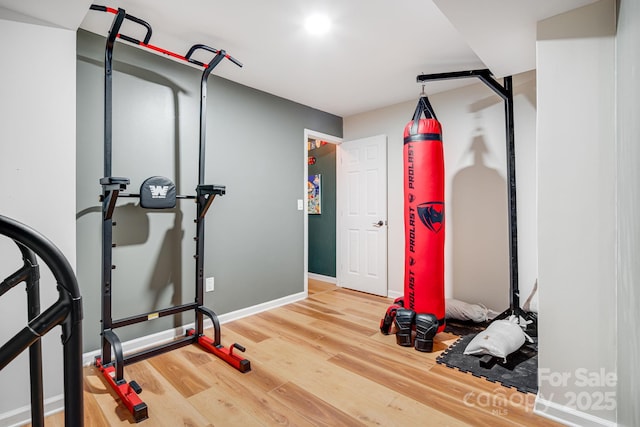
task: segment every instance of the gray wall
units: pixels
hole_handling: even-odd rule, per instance
[[[341,118],[212,76],[208,85],[206,183],[226,185],[227,194],[216,199],[206,218],[205,277],[215,276],[215,292],[205,294],[205,304],[219,315],[301,292],[304,286],[303,255],[303,211],[297,211],[297,200],[305,198],[304,190],[305,127],[335,135],[342,135]],[[143,178],[154,175],[167,176],[176,182],[179,194],[193,194],[197,183],[200,70],[118,43],[114,55],[114,152],[113,175],[131,178],[130,192],[137,192]],[[194,300],[194,203],[182,201],[177,209],[166,212],[141,211],[134,206],[135,199],[120,199],[122,208],[116,211],[115,241],[121,245],[114,252],[115,271],[113,281],[114,316],[125,316]],[[85,352],[99,347],[100,246],[99,179],[102,175],[102,105],[104,38],[79,30],[78,35],[77,224],[78,276],[86,302]],[[191,313],[175,319],[164,318],[116,331],[122,341],[192,322]],[[219,67],[236,67],[225,60]]]
[[[74,210],[75,206],[75,32],[50,26],[15,21],[17,15],[0,8],[0,54],[3,58],[0,70],[0,215],[11,217],[40,231],[59,247],[74,267],[76,259]],[[16,410],[29,404],[29,376],[26,352],[0,372],[0,425],[8,425],[28,419],[30,415],[28,405],[24,411]],[[61,405],[62,383],[62,347],[60,343],[61,328],[56,328],[43,338],[45,396],[53,406]],[[0,343],[4,343],[27,324],[27,309],[24,284],[21,284],[0,298]],[[23,264],[14,244],[4,237],[0,237],[0,281]],[[42,310],[48,307],[57,299],[55,280],[43,265],[41,273]]]
[[[615,396],[616,388],[608,378],[616,375],[616,208],[615,53],[615,3],[611,0],[605,0],[538,23],[538,186],[539,320],[539,389],[536,410],[581,425],[616,422]],[[585,375],[602,379],[604,384],[589,384],[582,381]]]
[[[617,266],[617,358],[618,380],[617,398],[618,406],[618,422],[620,426],[640,426],[640,407],[637,403],[637,398],[640,394],[640,335],[637,330],[640,323],[640,268],[638,257],[640,251],[640,226],[638,220],[640,209],[640,147],[640,83],[638,79],[637,71],[640,67],[640,51],[639,47],[640,35],[640,3],[634,0],[621,0],[619,6],[616,48],[617,60],[617,154],[616,159],[618,233],[617,251],[619,255]]]
[[[322,211],[321,215],[309,215],[308,222],[308,236],[309,240],[308,267],[309,272],[336,278],[336,145],[329,143],[321,147],[310,151],[308,155],[316,157],[316,164],[308,166],[308,175],[320,173],[322,182],[321,207]]]

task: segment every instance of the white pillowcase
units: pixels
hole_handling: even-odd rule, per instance
[[[472,304],[462,301],[454,299],[445,299],[445,317],[448,319],[453,319],[466,321],[470,320],[477,323],[483,322],[494,318],[498,313],[488,309],[484,306],[479,304]]]
[[[491,323],[486,329],[475,336],[467,346],[464,352],[465,355],[471,355],[488,354],[503,359],[503,363],[506,363],[506,357],[510,354],[516,351],[524,344],[527,339],[531,342],[533,342],[531,338],[526,335],[519,324],[516,316],[512,315],[507,319],[497,320]]]

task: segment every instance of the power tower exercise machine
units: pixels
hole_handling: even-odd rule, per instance
[[[138,423],[148,417],[148,407],[138,396],[142,388],[134,381],[127,382],[124,378],[124,366],[160,354],[194,343],[222,359],[241,372],[248,372],[251,368],[250,361],[234,353],[234,349],[244,352],[245,348],[236,343],[227,348],[221,345],[219,321],[215,313],[204,306],[204,258],[205,216],[215,197],[225,195],[225,186],[205,184],[206,107],[207,79],[215,67],[225,58],[242,68],[241,63],[225,52],[202,44],[193,45],[185,56],[149,44],[152,32],[151,26],[143,20],[127,14],[125,10],[96,5],[92,5],[90,9],[115,14],[106,42],[104,66],[105,70],[104,101],[104,177],[100,179],[102,210],[102,319],[101,331],[102,341],[101,356],[96,358],[96,365]],[[136,194],[125,192],[130,182],[129,178],[112,176],[112,59],[115,42],[117,38],[203,68],[201,80],[199,150],[199,166],[198,183],[195,195],[176,195],[176,185],[167,177],[154,176],[145,180]],[[140,207],[148,209],[163,209],[174,208],[178,199],[192,199],[197,204],[195,270],[195,301],[172,307],[119,319],[112,319],[112,259],[114,222],[112,218],[119,197],[131,197],[140,199]],[[165,316],[174,315],[191,310],[195,311],[195,328],[187,330],[184,337],[131,354],[124,355],[121,342],[114,329]],[[118,33],[125,19],[146,27],[146,35],[143,41]],[[207,64],[192,58],[194,52],[204,50],[214,55]],[[211,320],[214,328],[213,339],[204,335],[204,316]]]

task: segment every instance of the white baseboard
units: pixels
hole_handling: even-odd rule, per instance
[[[325,282],[335,284],[337,284],[337,279],[334,277],[327,276],[309,272],[308,274],[308,278]]]
[[[396,291],[388,290],[387,296],[390,298],[396,299],[396,298],[405,296],[404,295],[404,292],[400,292]]]
[[[122,347],[125,354],[134,352],[169,341],[177,337],[182,337],[188,329],[196,327],[194,322],[190,324],[138,338],[122,343]],[[226,323],[276,308],[285,305],[299,301],[304,300],[307,296],[305,292],[294,294],[274,300],[266,302],[232,312],[223,314],[217,317],[221,325]],[[100,355],[102,350],[98,349],[83,354],[83,365],[88,366],[94,363],[95,357]],[[209,328],[213,327],[211,320],[205,317],[204,327]]]
[[[309,272],[308,274],[308,278],[334,284],[339,286],[337,282],[337,278],[318,274]],[[404,292],[388,291],[387,296],[394,299],[400,297],[404,297]]]
[[[30,404],[2,414],[0,414],[0,426],[15,427],[23,426],[31,422],[31,408]],[[45,416],[52,415],[63,410],[64,408],[64,395],[60,393],[60,395],[45,399],[44,402],[44,410]]]
[[[569,426],[582,427],[616,427],[617,423],[600,418],[590,414],[543,399],[536,397],[534,408],[534,412],[538,415]]]

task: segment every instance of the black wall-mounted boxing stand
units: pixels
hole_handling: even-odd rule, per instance
[[[225,58],[242,67],[241,63],[225,52],[202,44],[193,45],[185,56],[149,44],[152,32],[150,25],[143,20],[127,14],[123,9],[116,9],[92,4],[91,9],[116,14],[107,38],[105,53],[104,120],[104,177],[100,179],[102,208],[102,355],[96,359],[96,365],[132,414],[137,423],[148,417],[147,405],[137,396],[142,390],[135,381],[127,382],[124,378],[124,365],[195,343],[224,360],[241,372],[247,372],[251,370],[250,362],[234,353],[234,349],[244,352],[245,348],[235,343],[227,349],[220,344],[220,325],[216,314],[204,306],[204,260],[205,216],[215,197],[225,195],[225,186],[205,184],[206,101],[207,79],[215,67]],[[201,81],[199,156],[198,184],[195,195],[175,195],[175,186],[167,177],[151,177],[144,182],[139,194],[125,193],[130,182],[128,178],[112,176],[112,58],[116,37],[134,44],[204,68]],[[112,260],[114,222],[112,217],[119,196],[140,198],[141,206],[150,209],[162,209],[175,207],[176,199],[194,199],[197,205],[196,231],[195,278],[196,293],[194,302],[115,320],[112,317]],[[121,343],[114,330],[118,328],[165,316],[178,314],[190,310],[195,311],[195,329],[189,329],[184,337],[129,355],[124,355]],[[143,42],[119,33],[125,19],[144,26],[148,30]],[[204,50],[213,54],[213,58],[206,64],[191,58],[197,50]],[[204,336],[204,316],[210,318],[214,326],[213,339]]]
[[[531,316],[520,307],[519,296],[518,269],[517,225],[516,183],[515,160],[514,108],[513,103],[513,89],[512,76],[504,77],[504,86],[495,80],[488,69],[417,75],[417,83],[423,83],[429,81],[448,80],[474,77],[478,78],[502,98],[505,104],[506,143],[507,163],[507,173],[509,182],[508,189],[509,226],[510,286],[510,307],[495,318],[497,319],[506,318],[513,314],[527,319]]]

